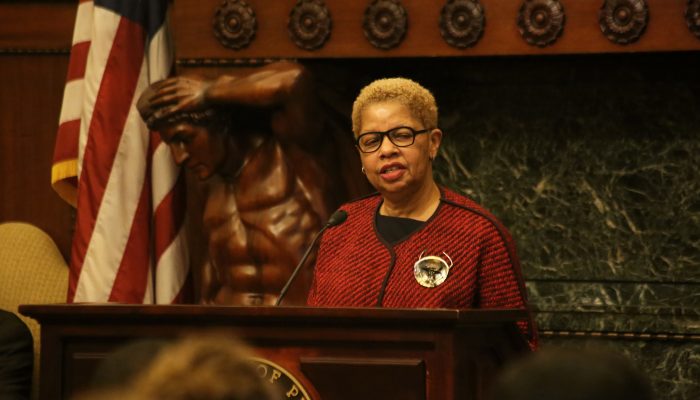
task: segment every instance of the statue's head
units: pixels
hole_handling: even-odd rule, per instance
[[[227,124],[221,113],[213,109],[208,109],[203,111],[175,113],[158,120],[150,121],[149,128],[158,131],[162,139],[169,147],[176,163],[184,166],[192,171],[201,179],[206,179],[217,173],[224,163],[226,155],[226,146]]]

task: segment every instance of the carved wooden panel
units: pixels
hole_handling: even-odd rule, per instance
[[[274,58],[415,57],[590,53],[700,50],[700,41],[696,35],[698,23],[698,0],[619,0],[615,1],[591,0],[370,0],[357,1],[337,0],[281,0],[271,6],[268,0],[179,0],[174,3],[172,22],[179,65],[212,65],[225,60],[230,63]],[[616,24],[610,27],[624,33],[610,33],[621,37],[612,41],[601,32],[601,14],[609,15]],[[636,15],[639,4],[653,19],[653,23],[640,30]],[[217,38],[233,36],[235,44],[222,45]],[[212,20],[218,18],[218,33],[212,26]],[[248,39],[237,45],[238,36]],[[624,47],[618,44],[620,40],[630,43]],[[245,30],[240,23],[249,21]]]
[[[254,39],[257,27],[257,23],[254,12],[250,5],[244,0],[225,0],[216,10],[213,23],[214,27],[214,33],[219,42],[226,47],[237,50],[247,47]]]
[[[484,12],[479,0],[448,0],[442,8],[440,18],[440,32],[445,41],[452,46],[459,48],[466,48],[475,45],[482,36],[485,28],[485,19]]]
[[[374,46],[381,49],[390,49],[397,46],[403,39],[406,33],[408,23],[406,10],[399,0],[374,0],[366,9],[364,15],[362,24],[364,33],[368,41]]]
[[[564,9],[561,3],[557,0],[525,0],[521,6],[518,16],[518,25],[520,33],[523,38],[528,43],[535,46],[542,47],[553,44],[559,37],[564,29],[565,17]]]
[[[606,37],[611,41],[617,44],[624,45],[637,41],[644,32],[647,26],[649,18],[649,9],[646,0],[605,0],[601,8],[599,20],[601,30]]]
[[[299,47],[306,50],[314,50],[323,46],[330,36],[332,24],[332,20],[328,9],[322,0],[299,0],[290,13],[288,25],[289,34],[293,42]]]

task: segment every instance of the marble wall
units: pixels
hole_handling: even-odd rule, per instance
[[[698,55],[681,55],[572,57],[546,60],[490,60],[477,63],[473,77],[456,70],[454,78],[464,90],[438,91],[437,95],[446,105],[440,123],[448,135],[437,170],[440,181],[478,200],[502,219],[517,240],[532,305],[543,336],[543,346],[583,346],[591,342],[623,351],[651,376],[660,399],[700,399],[700,112]],[[593,336],[594,332],[627,334],[621,339],[612,335]],[[672,341],[660,334],[676,335]]]
[[[516,239],[531,301],[542,336],[542,346],[608,346],[629,355],[652,379],[660,399],[700,399],[700,73],[700,53],[659,53],[651,54],[421,60],[357,61],[351,70],[360,72],[359,86],[378,76],[399,75],[415,78],[434,91],[440,107],[440,126],[446,134],[441,155],[435,163],[438,181],[474,198],[501,218]]]

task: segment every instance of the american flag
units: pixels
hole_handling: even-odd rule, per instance
[[[61,197],[76,207],[76,224],[71,253],[68,302],[178,303],[189,300],[189,265],[184,226],[184,177],[173,161],[168,148],[154,132],[149,132],[134,106],[139,95],[150,84],[168,76],[173,66],[173,51],[167,24],[168,0],[96,0],[79,2],[73,38],[69,68],[58,129],[52,171],[52,185]]]

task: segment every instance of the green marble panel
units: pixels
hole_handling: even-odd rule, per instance
[[[552,311],[540,311],[533,313],[539,330],[597,332],[626,332],[656,334],[685,335],[700,335],[700,318],[696,317],[679,315],[657,315],[634,313],[626,313],[620,314],[609,312],[574,312]]]
[[[625,313],[636,313],[695,316],[700,317],[700,284],[663,284],[641,283],[606,283],[584,282],[535,282],[529,281],[527,285],[531,306],[538,311],[565,311]]]

